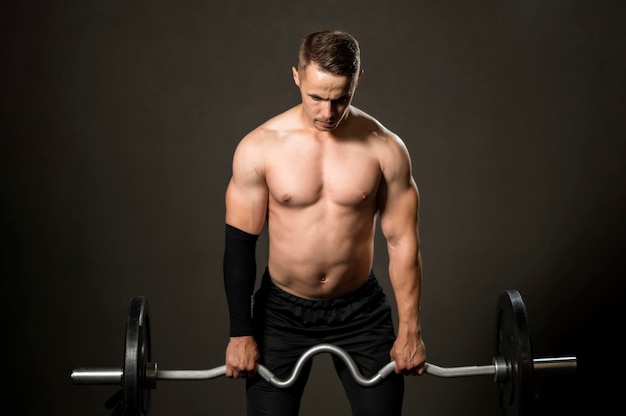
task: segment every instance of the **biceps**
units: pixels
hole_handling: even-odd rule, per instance
[[[418,237],[417,233],[419,197],[417,189],[414,183],[402,189],[395,189],[390,186],[386,193],[386,197],[380,211],[380,219],[381,229],[391,249],[392,247],[403,242],[413,244],[418,244]]]
[[[230,225],[252,234],[259,234],[263,227],[266,215],[268,192],[265,184],[237,181],[231,178],[226,193],[225,204],[226,202],[226,215],[225,222]]]

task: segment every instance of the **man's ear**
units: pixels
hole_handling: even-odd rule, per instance
[[[359,72],[357,79],[356,85],[358,85],[362,76],[364,72],[364,70],[362,69],[360,69]]]
[[[300,87],[300,83],[298,71],[296,67],[294,66],[292,66],[292,76],[293,74],[294,83],[299,87]]]

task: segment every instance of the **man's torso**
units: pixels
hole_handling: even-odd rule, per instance
[[[285,120],[278,119],[268,126],[271,148],[265,161],[265,178],[269,193],[268,208],[268,226],[270,243],[269,268],[275,283],[284,290],[305,298],[332,298],[352,292],[365,282],[372,267],[375,220],[382,177],[379,155],[384,139],[378,125],[363,115],[353,115],[347,122],[349,128],[343,129],[340,138],[327,133],[316,134],[309,130],[280,128],[290,122],[288,112]]]

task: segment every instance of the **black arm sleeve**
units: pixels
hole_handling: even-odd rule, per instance
[[[225,247],[223,265],[223,276],[230,317],[230,337],[253,335],[252,319],[252,298],[254,290],[256,277],[256,243],[259,235],[253,235],[226,224],[225,237]]]

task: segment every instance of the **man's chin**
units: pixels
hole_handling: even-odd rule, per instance
[[[319,121],[315,124],[318,129],[318,130],[325,131],[330,131],[334,130],[337,126],[338,123],[334,122],[325,122]]]

